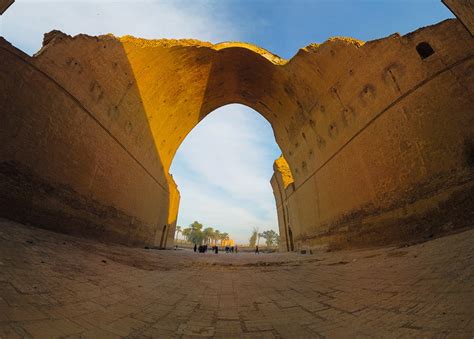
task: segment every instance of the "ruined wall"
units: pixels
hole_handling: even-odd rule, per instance
[[[168,214],[167,227],[165,237],[166,240],[161,244],[161,247],[166,248],[170,247],[174,244],[175,234],[177,222],[178,212],[180,200],[180,194],[177,186],[171,175],[169,178],[169,209]],[[158,244],[158,239],[155,238],[155,244]]]
[[[168,171],[176,150],[189,132],[208,114],[218,107],[231,103],[240,103],[255,109],[270,122],[294,181],[282,190],[278,173],[271,181],[275,192],[281,192],[279,220],[285,211],[293,234],[295,249],[329,242],[334,247],[378,245],[430,237],[462,227],[469,227],[472,220],[472,179],[474,42],[468,31],[456,20],[449,20],[403,36],[395,35],[367,43],[347,38],[334,38],[320,45],[313,44],[302,49],[288,62],[258,47],[242,43],[211,44],[190,40],[147,40],[130,37],[116,38],[112,36],[91,37],[83,35],[71,37],[55,31],[47,35],[43,49],[27,62],[61,87],[115,142],[155,182],[156,191],[166,193],[139,197],[144,205],[167,209],[167,213],[156,212],[154,242],[160,239],[164,225],[172,224],[175,212],[171,180]],[[42,156],[24,161],[30,168],[62,162],[76,164],[75,160],[62,155],[52,160]],[[126,172],[104,185],[116,189],[124,183],[141,187],[136,173]],[[62,101],[54,98],[49,103],[55,112],[68,112]],[[18,99],[26,89],[12,82],[4,81]],[[27,119],[50,121],[48,108]],[[96,199],[105,205],[114,205],[111,195],[103,195]],[[62,182],[73,187],[79,186],[75,174]],[[128,167],[121,161],[110,161],[112,168]],[[32,88],[29,107],[41,90]],[[122,209],[134,213],[125,196]],[[169,226],[164,236],[170,240],[173,226]],[[1,105],[3,111],[19,99]],[[77,135],[78,127],[70,126],[71,134]],[[32,72],[17,68],[24,77]],[[57,141],[52,138],[43,143],[56,145]],[[70,137],[70,147],[79,142]],[[17,141],[11,140],[11,155]]]
[[[278,221],[280,240],[280,251],[294,251],[294,242],[292,238],[292,230],[290,222],[288,203],[288,196],[294,189],[294,182],[292,174],[288,164],[282,156],[274,162],[274,173],[270,181],[275,199]],[[297,221],[293,219],[294,222]]]
[[[472,154],[473,98],[473,40],[461,25],[454,25],[451,20],[438,25],[421,30],[403,37],[396,36],[364,44],[356,53],[348,53],[338,62],[345,66],[333,70],[332,74],[326,77],[325,92],[312,112],[313,127],[318,139],[314,142],[305,142],[304,126],[294,144],[306,149],[286,158],[290,164],[298,163],[291,166],[295,179],[296,192],[289,197],[290,223],[301,228],[297,230],[299,246],[311,246],[329,241],[333,246],[359,246],[405,242],[432,236],[457,227],[469,227],[473,219],[469,197],[472,193]],[[416,48],[421,42],[428,42],[435,52],[431,55],[422,59]],[[310,154],[315,143],[319,149],[312,167],[304,153]],[[317,64],[322,73],[327,68],[327,59]],[[345,52],[334,46],[331,52],[334,57]],[[298,216],[298,222],[291,222],[291,216]]]
[[[441,0],[455,15],[465,26],[469,30],[472,36],[474,33],[474,2],[471,0]]]
[[[100,122],[87,108],[66,90],[34,65],[31,58],[12,47],[3,40],[0,43],[0,110],[1,114],[0,147],[0,216],[67,233],[129,244],[153,244],[153,240],[169,219],[169,195],[176,196],[177,190],[175,185],[168,188],[163,174],[131,153],[130,148],[119,141],[107,121]],[[144,124],[139,141],[141,148],[155,147]],[[177,209],[175,200],[172,204]]]

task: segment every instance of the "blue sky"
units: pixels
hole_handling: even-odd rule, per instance
[[[218,43],[224,41],[243,41],[256,44],[284,58],[291,58],[299,49],[313,42],[320,43],[333,36],[347,36],[366,41],[383,37],[396,32],[403,34],[454,16],[439,0],[320,1],[244,0],[197,1],[105,0],[61,0],[55,1],[33,0],[18,0],[0,19],[0,34],[16,46],[31,55],[40,49],[44,33],[56,28],[70,35],[81,33],[96,35],[110,33],[120,36],[128,34],[146,38],[194,38]],[[171,169],[182,195],[178,224],[185,226],[195,220],[229,233],[239,242],[246,243],[253,226],[264,229],[277,229],[276,213],[270,183],[273,161],[280,153],[269,124],[255,111],[240,105],[229,105],[212,112],[186,138],[178,151]]]

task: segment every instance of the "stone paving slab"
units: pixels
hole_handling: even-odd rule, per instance
[[[251,253],[225,254],[197,254],[187,250],[167,250],[163,251],[106,244],[59,234],[0,219],[0,338],[194,338],[205,337],[228,338],[298,338],[385,337],[389,338],[434,337],[472,338],[474,334],[474,229],[409,247],[333,252],[317,252],[311,255],[301,255],[294,253],[255,254]]]

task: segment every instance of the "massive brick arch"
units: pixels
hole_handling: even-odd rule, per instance
[[[269,121],[292,176],[292,184],[282,185],[280,163],[272,181],[279,211],[281,233],[289,222],[295,248],[326,243],[336,245],[378,245],[431,236],[456,228],[467,226],[472,219],[472,203],[467,197],[472,193],[473,57],[474,45],[472,37],[457,20],[449,20],[404,36],[395,35],[368,43],[346,38],[334,38],[320,45],[308,45],[287,61],[255,46],[242,43],[210,44],[192,40],[146,40],[130,37],[116,38],[112,36],[91,37],[82,35],[71,37],[56,31],[46,35],[43,49],[32,59],[2,41],[0,68],[2,73],[0,104],[7,129],[2,136],[2,215],[65,231],[131,243],[163,243],[163,229],[171,240],[180,196],[168,170],[179,145],[196,124],[214,109],[230,103],[240,103],[255,109]],[[74,222],[64,223],[70,217]]]

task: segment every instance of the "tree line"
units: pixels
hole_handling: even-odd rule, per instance
[[[176,226],[176,239],[179,239],[179,235],[181,234],[185,240],[193,244],[201,245],[202,244],[218,244],[219,241],[222,246],[222,242],[230,239],[229,234],[210,227],[206,227],[197,221],[195,221],[186,228],[180,226]],[[280,242],[280,236],[273,230],[267,230],[260,233],[258,228],[254,227],[249,242],[249,246],[254,247],[260,244],[260,240],[261,238],[265,239],[265,243],[267,247],[278,246]]]
[[[218,241],[222,242],[230,239],[228,233],[221,232],[217,229],[215,230],[211,227],[204,228],[202,224],[195,220],[189,227],[183,228],[180,226],[176,226],[176,230],[177,238],[178,239],[180,233],[188,242],[199,245],[204,244],[217,244]]]
[[[249,240],[249,246],[252,247],[259,245],[260,239],[260,238],[264,238],[266,246],[270,247],[279,245],[280,241],[280,238],[278,234],[273,230],[268,230],[261,233],[259,233],[259,229],[255,227],[254,228],[251,235],[251,236]]]

